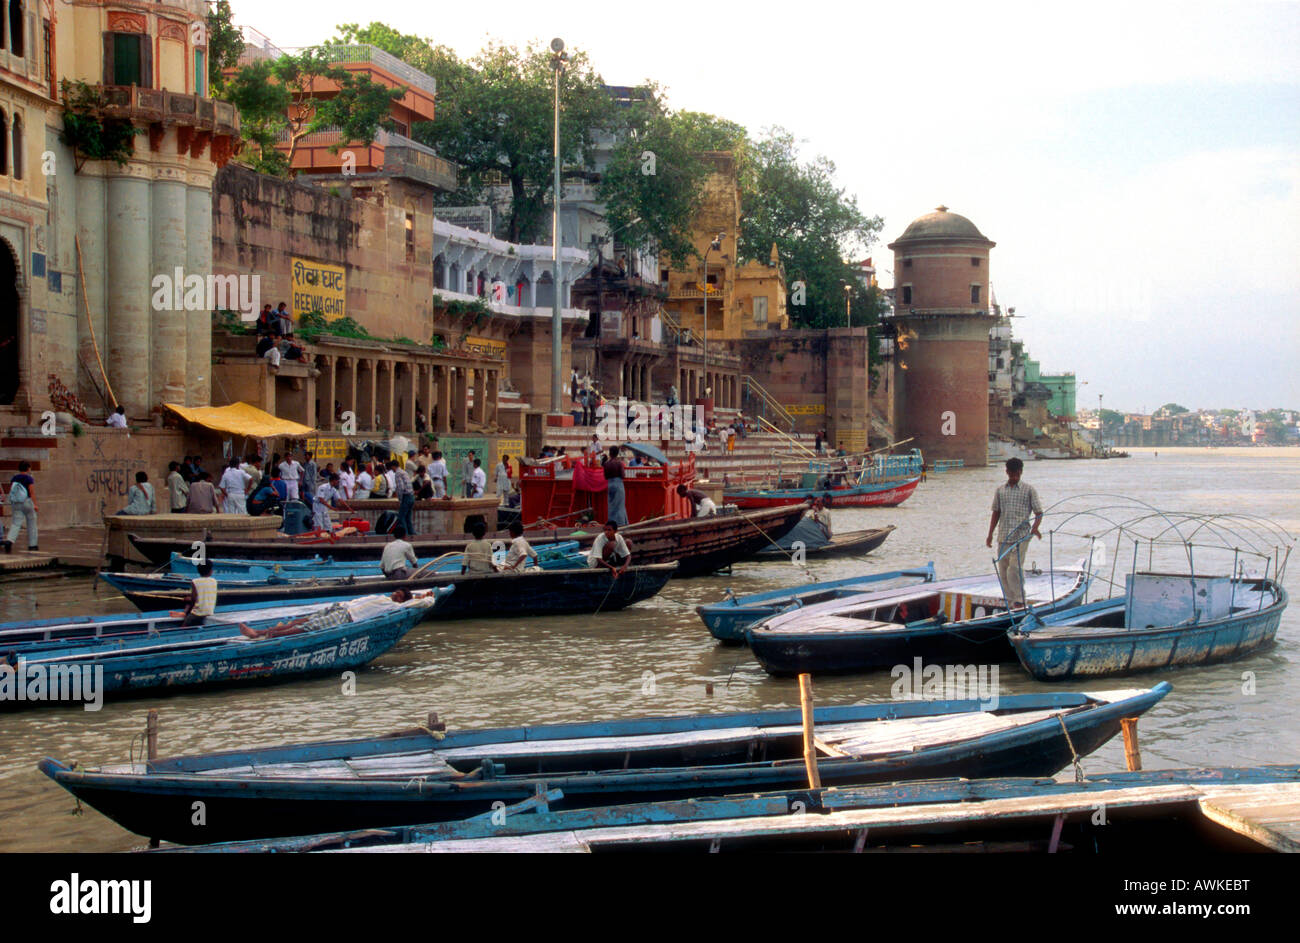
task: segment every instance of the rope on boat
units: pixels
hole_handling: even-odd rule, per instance
[[[780,552],[786,555],[790,563],[803,571],[805,575],[809,577],[811,582],[818,582],[817,578],[811,571],[806,563],[800,564],[794,562],[794,555],[783,548],[762,528],[757,525],[749,516],[742,513],[744,520],[757,530],[763,536]]]
[[[1062,713],[1058,712],[1056,716],[1060,725],[1071,752],[1076,782],[1083,782],[1085,777],[1080,764],[1080,758],[1074,746],[1063,717]]]
[[[446,736],[446,732],[435,730],[423,724],[417,724],[416,729],[423,731],[436,740],[443,740]]]

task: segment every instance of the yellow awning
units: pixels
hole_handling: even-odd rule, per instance
[[[316,430],[311,427],[278,418],[249,404],[242,402],[220,407],[187,407],[166,402],[164,406],[186,420],[215,431],[261,439],[282,436],[300,437],[314,434]]]

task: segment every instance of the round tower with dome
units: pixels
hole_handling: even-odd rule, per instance
[[[923,450],[926,460],[961,459],[967,467],[987,465],[988,429],[988,349],[991,324],[989,254],[995,243],[984,236],[972,221],[939,205],[935,211],[915,219],[888,248],[894,253],[894,322],[897,332],[894,385],[897,439],[913,439],[910,444]]]

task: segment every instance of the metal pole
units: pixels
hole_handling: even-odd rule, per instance
[[[703,262],[703,270],[701,286],[703,303],[703,376],[701,391],[706,390],[708,386],[708,300],[707,259],[712,246],[711,241],[706,247]],[[706,398],[702,394],[701,398]]]
[[[554,154],[553,247],[553,275],[552,362],[551,413],[561,413],[562,379],[561,375],[562,365],[561,347],[562,333],[560,261],[559,257],[560,241],[560,210],[561,188],[559,128],[559,83],[562,66],[562,60],[557,50],[554,65],[554,133],[553,138]]]

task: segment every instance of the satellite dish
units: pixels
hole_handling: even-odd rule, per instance
[[[557,37],[552,40],[550,44],[550,47],[553,52],[558,54],[564,50],[565,46],[563,40]]]

